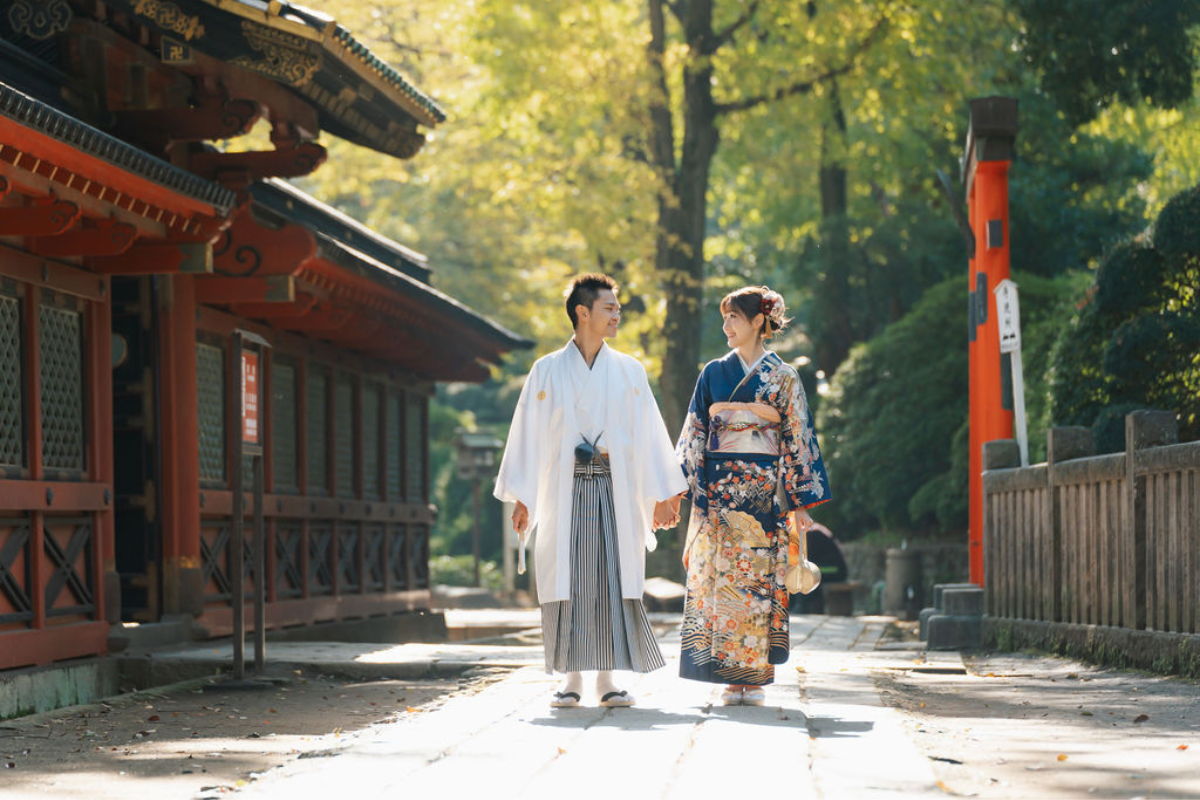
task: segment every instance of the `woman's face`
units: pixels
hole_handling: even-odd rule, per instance
[[[723,314],[723,324],[722,328],[727,338],[727,345],[732,349],[753,345],[758,341],[761,328],[764,319],[762,314],[757,314],[754,320],[750,321],[737,310],[731,308]]]

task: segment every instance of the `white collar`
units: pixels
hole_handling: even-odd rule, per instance
[[[746,361],[742,358],[740,352],[735,350],[734,352],[739,362],[743,369],[745,375],[750,374],[762,361],[771,351],[764,349],[763,354],[751,365],[747,365]]]
[[[601,346],[598,350],[591,365],[588,365],[581,348],[578,344],[576,337],[572,336],[567,345],[568,349],[573,351],[578,361],[586,371],[591,371],[601,360],[605,356],[605,352],[608,348],[607,343],[602,340]]]

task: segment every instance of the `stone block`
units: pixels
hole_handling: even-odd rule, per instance
[[[951,616],[960,616],[979,615],[983,614],[984,594],[982,588],[955,588],[944,590],[942,596],[942,609],[945,614]]]
[[[1007,439],[984,442],[982,446],[982,467],[984,471],[1021,467],[1019,446],[1016,440]]]
[[[1174,412],[1157,410],[1138,410],[1126,415],[1126,453],[1140,449],[1178,443],[1178,423]]]
[[[942,602],[943,592],[947,589],[970,588],[978,588],[976,584],[970,583],[945,583],[941,584],[935,584],[933,588],[933,600],[932,607],[939,609],[943,609]]]
[[[941,613],[936,607],[929,607],[922,610],[919,615],[919,627],[918,636],[919,640],[924,641],[927,639],[927,627],[929,618],[933,616]]]
[[[1057,426],[1050,429],[1047,433],[1047,441],[1048,461],[1054,463],[1088,457],[1095,455],[1095,449],[1092,431],[1089,427],[1079,426]]]
[[[928,630],[927,649],[932,650],[948,650],[975,649],[981,646],[982,617],[974,615],[970,616],[953,616],[944,614],[931,616],[928,622]]]

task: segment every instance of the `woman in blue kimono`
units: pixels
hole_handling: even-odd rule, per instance
[[[797,537],[813,523],[807,509],[832,498],[805,393],[796,371],[763,343],[786,326],[783,297],[765,287],[748,287],[725,296],[720,305],[730,354],[706,364],[699,377],[676,449],[689,484],[692,512],[684,554],[688,585],[682,633],[681,674],[684,678],[728,685],[721,695],[724,704],[762,704],[765,695],[761,687],[774,681],[774,665],[786,662],[789,653],[788,594],[785,585],[790,537]]]

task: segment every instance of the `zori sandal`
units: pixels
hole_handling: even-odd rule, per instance
[[[623,690],[609,692],[603,695],[600,700],[600,705],[604,707],[627,707],[635,705],[636,701],[634,697]]]
[[[765,691],[761,688],[745,688],[742,692],[742,704],[752,706],[763,706],[765,699]]]
[[[740,688],[736,689],[727,689],[722,690],[720,697],[722,705],[727,706],[732,706],[741,705],[743,693]]]
[[[578,707],[580,703],[580,695],[575,692],[570,691],[566,692],[556,692],[549,705],[553,708],[567,708]]]

